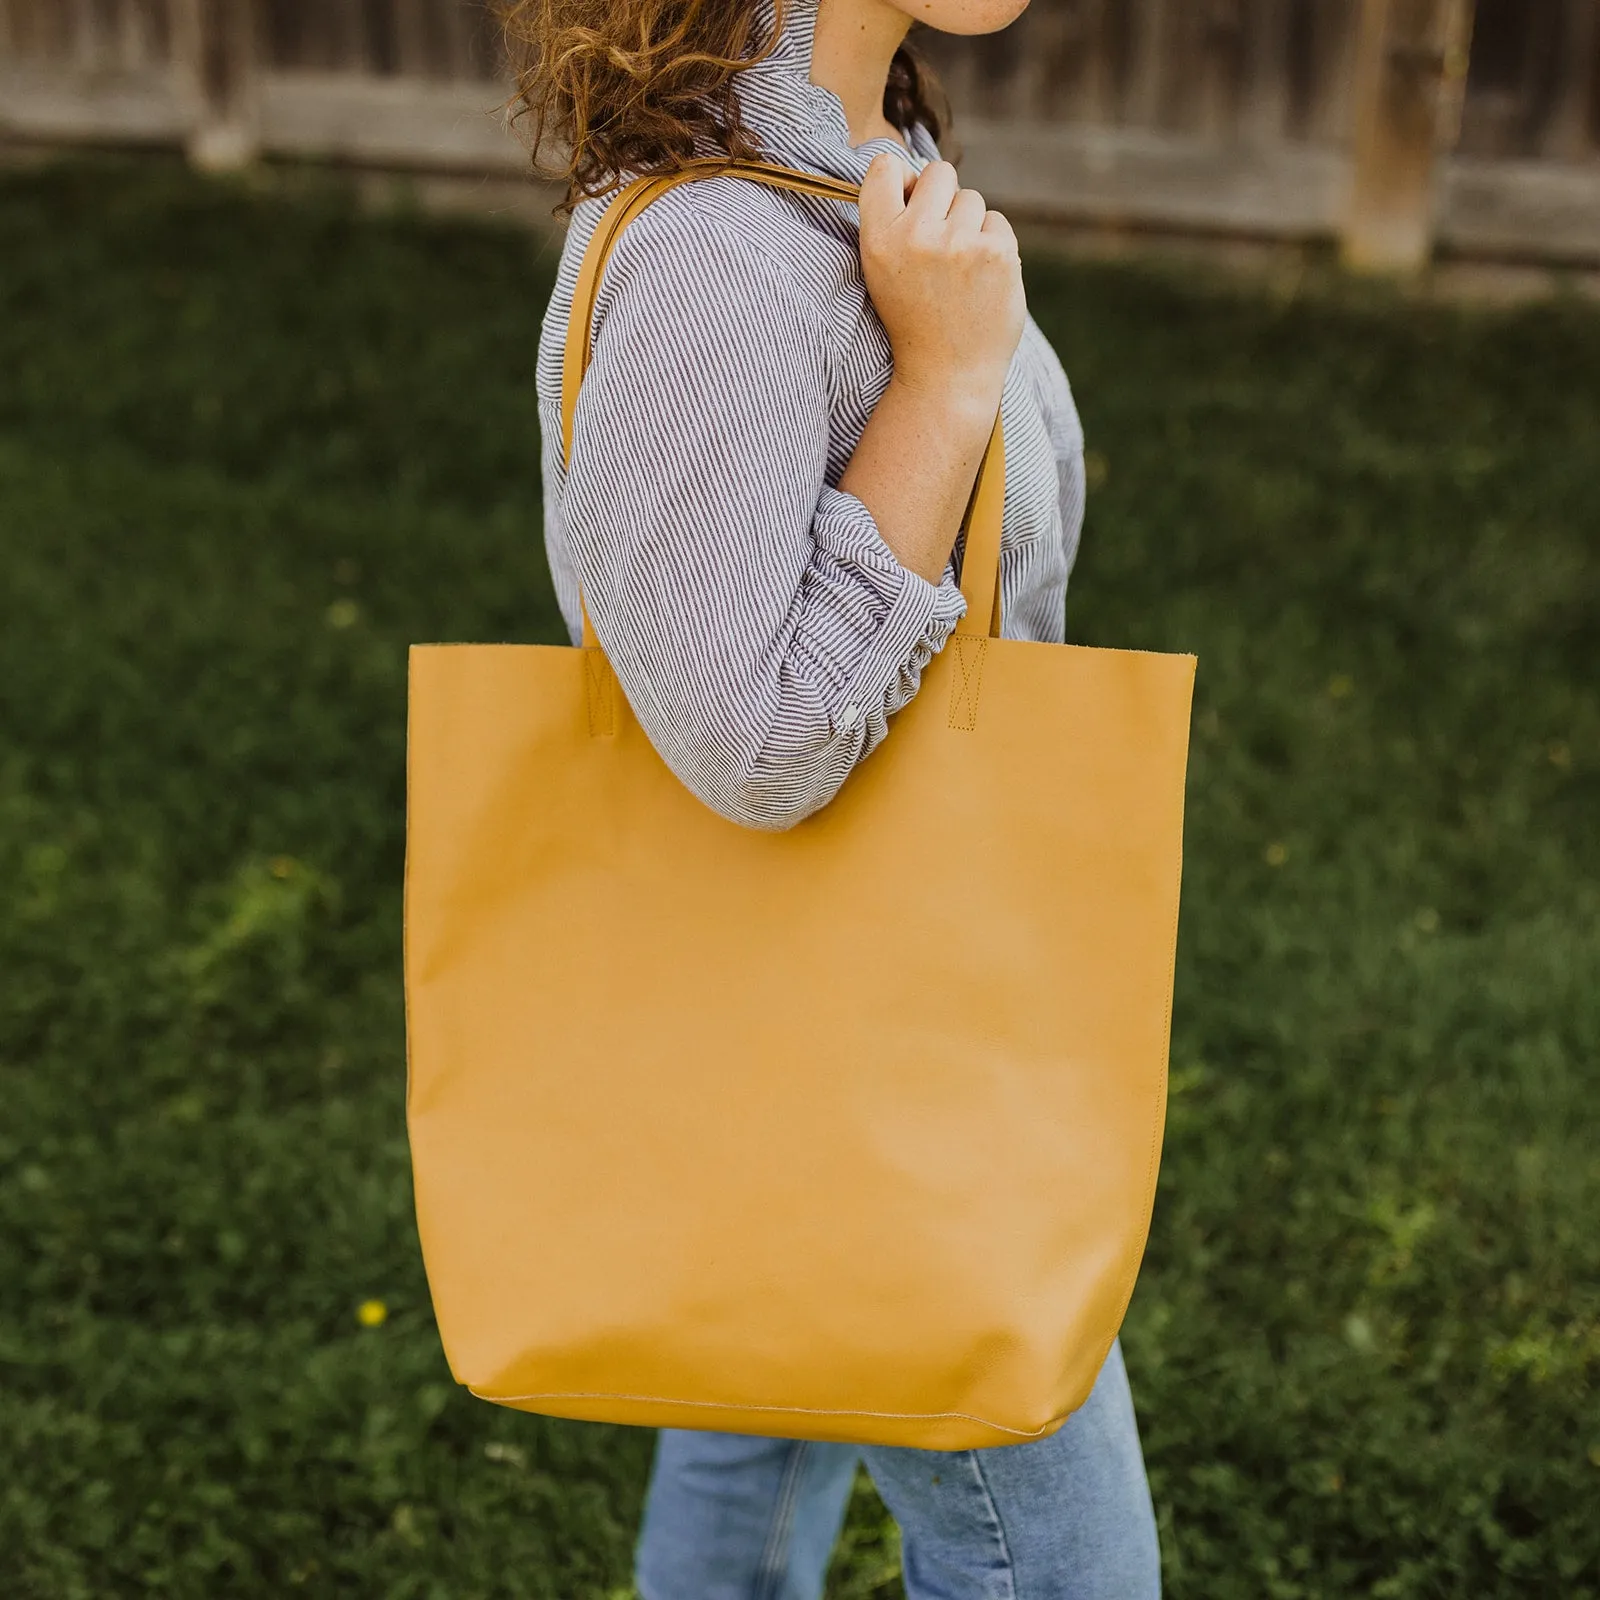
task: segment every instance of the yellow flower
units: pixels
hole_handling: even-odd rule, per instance
[[[368,1299],[357,1308],[357,1319],[363,1327],[374,1328],[384,1324],[388,1314],[388,1308],[382,1300]]]
[[[1353,692],[1354,686],[1352,678],[1346,674],[1341,673],[1333,676],[1328,682],[1327,691],[1329,697],[1337,700],[1349,697]]]
[[[347,599],[335,600],[327,609],[326,618],[328,625],[336,629],[347,629],[359,619],[359,608],[354,601]]]
[[[1263,853],[1263,858],[1268,865],[1275,868],[1283,866],[1287,861],[1289,852],[1287,846],[1281,842],[1275,841],[1268,844]]]
[[[1570,768],[1572,759],[1570,747],[1565,741],[1553,740],[1547,747],[1547,754],[1551,764],[1562,770]]]

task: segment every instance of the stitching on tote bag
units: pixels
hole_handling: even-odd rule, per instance
[[[955,634],[952,641],[955,647],[956,675],[952,685],[948,724],[953,729],[971,731],[975,729],[982,671],[987,639],[980,636]]]
[[[586,647],[584,651],[586,700],[590,736],[611,735],[614,731],[613,704],[611,690],[611,674],[603,650],[597,647]]]
[[[973,1414],[951,1411],[932,1413],[910,1413],[856,1409],[836,1409],[688,1400],[674,1397],[618,1393],[606,1391],[563,1391],[513,1395],[496,1395],[467,1385],[468,1392],[479,1398],[503,1405],[516,1405],[540,1401],[599,1400],[628,1403],[649,1403],[696,1409],[830,1417],[855,1417],[910,1421],[956,1420],[973,1422],[1020,1440],[1038,1439],[1060,1424],[1076,1407],[1051,1418],[1036,1430],[1016,1429]]]

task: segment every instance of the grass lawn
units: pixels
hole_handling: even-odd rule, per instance
[[[533,363],[552,259],[508,228],[360,216],[331,188],[291,201],[162,166],[109,163],[0,175],[0,1412],[0,1591],[11,1600],[125,1596],[615,1597],[623,1594],[652,1435],[502,1412],[453,1389],[435,1337],[410,1214],[398,966],[406,643],[560,637],[540,540]],[[1226,1599],[1600,1596],[1600,312],[1574,303],[1477,314],[1337,287],[1245,289],[1160,270],[1032,264],[1030,301],[1073,376],[1093,452],[1090,520],[1067,611],[1073,638],[1199,653],[1169,1137],[1149,1257],[1124,1333],[1174,1596]],[[899,1595],[894,1533],[863,1483],[829,1590],[834,1600]]]

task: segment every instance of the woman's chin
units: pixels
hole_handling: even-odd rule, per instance
[[[1029,0],[905,0],[899,7],[912,19],[936,31],[953,35],[974,36],[1000,31],[1013,22],[1026,10]]]

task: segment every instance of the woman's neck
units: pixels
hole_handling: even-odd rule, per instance
[[[835,93],[842,105],[853,146],[879,137],[903,138],[883,115],[884,92],[891,62],[910,28],[911,17],[886,0],[819,0],[815,23],[810,81]]]

